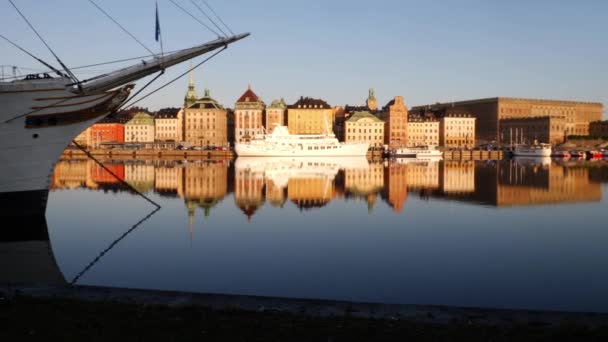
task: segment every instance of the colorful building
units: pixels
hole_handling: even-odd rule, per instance
[[[344,142],[368,142],[370,147],[382,147],[384,144],[384,122],[377,117],[366,111],[361,111],[357,112],[354,112],[345,122]]]
[[[285,116],[287,108],[287,104],[285,102],[283,98],[279,100],[274,100],[271,105],[266,108],[266,112],[265,125],[267,133],[272,133],[274,129],[277,125],[285,125]]]
[[[227,110],[210,96],[210,91],[205,88],[205,96],[197,100],[188,107],[184,109],[184,141],[196,146],[209,146],[228,147],[227,120]]]
[[[139,142],[143,143],[154,142],[155,140],[155,124],[153,116],[143,112],[138,113],[130,120],[125,124],[125,142],[137,143]]]
[[[291,134],[324,134],[333,132],[334,116],[334,109],[326,102],[324,100],[307,97],[302,97],[297,101],[288,107],[288,129]]]
[[[259,135],[264,133],[264,129],[263,124],[265,104],[253,91],[250,85],[248,88],[235,103],[234,114],[235,134],[235,141],[238,142],[248,140],[254,136]]]
[[[155,141],[172,141],[176,142],[183,141],[183,109],[171,108],[158,112],[155,116]]]
[[[404,146],[408,144],[408,109],[401,96],[396,96],[393,100],[389,101],[383,109],[377,116],[384,121],[385,125],[384,134],[385,134],[384,143],[392,147]]]

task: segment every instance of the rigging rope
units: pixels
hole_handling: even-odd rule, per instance
[[[17,7],[13,2],[12,0],[8,0],[11,4],[16,10],[23,19],[34,32],[47,48],[53,55],[59,63],[63,68],[66,73],[66,74],[70,76],[74,82],[78,83],[78,80],[74,74],[67,67],[55,53],[46,42],[33,26]]]
[[[181,6],[174,1],[175,0],[168,0],[172,3],[177,7],[187,14],[202,25],[203,26],[212,32],[219,37],[221,36],[220,34],[215,31],[203,22],[186,10]]]
[[[175,78],[158,88],[157,88],[136,101],[127,105],[126,103],[118,109],[116,111],[123,109],[123,110],[130,107],[146,98],[176,81],[180,78],[186,75],[191,71],[197,68],[201,65],[217,55],[227,49],[227,46],[225,46],[220,50],[219,50],[212,55],[202,61],[201,62]]]
[[[132,34],[127,30],[111,16],[92,0],[87,0],[92,4],[98,9],[107,17],[111,20],[120,28],[132,38],[141,46],[153,55],[155,55],[153,51],[152,51],[147,47],[139,40]]]
[[[211,17],[210,18],[204,10],[197,4],[193,1],[195,0],[190,0],[191,3],[197,8],[198,8],[201,13],[225,36],[227,36],[227,34],[223,31],[221,27],[220,27],[213,21]]]
[[[215,16],[228,30],[233,36],[234,34],[234,33],[226,24],[213,9],[205,0],[201,0],[211,11]]]

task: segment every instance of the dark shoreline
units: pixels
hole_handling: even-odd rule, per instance
[[[608,340],[608,313],[560,312],[416,305],[398,305],[231,295],[205,294],[80,286],[62,287],[22,286],[0,286],[0,320],[5,327],[0,330],[0,336],[13,337],[33,334],[26,328],[30,325],[34,336],[55,336],[63,339],[70,336],[88,336],[103,338],[125,334],[123,324],[130,326],[127,335],[163,340],[169,337],[181,336],[180,340],[205,337],[203,331],[223,340],[389,340],[396,337],[413,337],[424,340],[554,340],[558,338],[576,340]],[[179,330],[168,329],[168,325],[183,325]]]

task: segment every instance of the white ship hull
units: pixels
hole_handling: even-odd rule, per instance
[[[266,146],[243,143],[237,143],[235,146],[235,153],[239,156],[277,157],[290,157],[294,156],[307,157],[315,157],[350,156],[366,156],[368,150],[369,144],[365,143],[341,144],[337,146],[337,148],[312,150],[308,150],[306,146],[283,146],[265,145]]]
[[[408,147],[398,148],[390,152],[389,153],[391,157],[402,158],[407,158],[430,159],[439,159],[443,156],[443,152],[438,150],[433,146],[428,146],[424,147]]]
[[[290,134],[286,126],[277,125],[271,134],[254,137],[254,139],[248,142],[235,143],[235,153],[240,157],[246,156],[257,157],[291,157],[295,156],[304,157],[322,157],[345,156],[366,156],[370,144],[366,142],[346,143],[342,143],[337,140],[333,134],[316,134],[306,135]]]
[[[44,212],[49,185],[55,164],[68,143],[85,129],[104,117],[112,110],[120,105],[128,96],[131,86],[122,87],[120,91],[112,91],[88,95],[77,96],[65,89],[66,79],[51,79],[49,80],[31,80],[0,85],[0,142],[0,204],[2,204],[2,215],[18,215]]]
[[[550,157],[552,152],[552,149],[548,147],[540,148],[542,147],[516,147],[513,151],[513,155],[516,156],[542,157]]]

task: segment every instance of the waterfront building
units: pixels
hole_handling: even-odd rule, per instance
[[[595,121],[590,123],[589,134],[590,136],[595,137],[608,138],[608,120],[603,120],[605,121]]]
[[[282,97],[280,100],[276,100],[272,101],[271,105],[266,108],[265,126],[268,134],[272,133],[276,125],[280,125],[285,126],[285,116],[287,108],[287,104]]]
[[[353,113],[345,122],[344,142],[368,142],[370,147],[382,147],[384,143],[384,122],[367,111],[359,111]]]
[[[227,121],[227,111],[224,107],[211,97],[209,89],[205,89],[204,97],[197,100],[183,111],[184,115],[184,141],[196,146],[215,146],[224,147],[228,146]]]
[[[178,142],[183,141],[183,108],[168,108],[158,112],[155,116],[155,141],[169,141]]]
[[[288,106],[287,118],[288,129],[291,134],[320,134],[333,133],[334,117],[334,110],[328,103],[321,99],[316,99],[308,97],[302,97],[293,104]]]
[[[128,120],[123,117],[113,117],[109,116],[101,120],[88,128],[89,131],[88,136],[87,146],[92,146],[93,148],[97,148],[104,143],[125,143],[125,124]]]
[[[476,119],[476,138],[478,144],[489,142],[508,143],[508,137],[500,137],[500,120],[507,119],[555,116],[565,118],[565,129],[563,135],[589,135],[589,122],[601,120],[603,113],[603,104],[599,103],[571,101],[538,99],[531,99],[500,97],[489,98],[436,104],[413,107],[412,111],[416,112],[433,111],[448,108],[456,108],[464,110],[472,114]]]
[[[248,88],[235,103],[234,113],[235,135],[235,142],[241,142],[246,141],[253,137],[264,133],[264,129],[263,124],[265,104],[253,91],[250,85]]]
[[[393,100],[389,101],[378,115],[379,118],[384,121],[385,125],[384,134],[385,134],[384,143],[392,147],[404,146],[408,144],[408,109],[401,96],[396,96]]]
[[[138,113],[130,120],[125,124],[125,142],[132,143],[145,143],[154,142],[155,136],[155,127],[154,118],[150,115],[143,112]]]
[[[447,114],[439,119],[439,145],[450,148],[471,148],[475,146],[475,126],[476,118],[475,118],[468,114]]]
[[[517,144],[522,143],[527,144],[531,144],[535,141],[542,143],[559,144],[565,141],[566,127],[566,118],[562,116],[545,116],[543,117],[517,118],[504,119],[500,120],[500,129],[499,133],[500,141],[504,144]]]
[[[440,142],[439,138],[440,124],[434,117],[428,117],[410,116],[409,118],[407,134],[407,146],[413,146],[434,145],[438,146]]]

